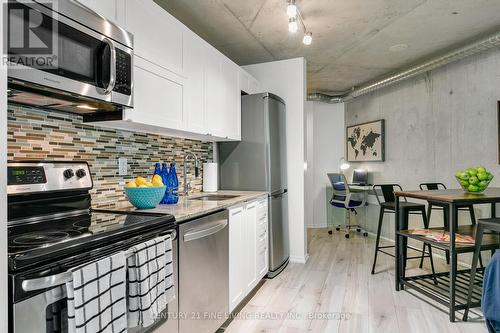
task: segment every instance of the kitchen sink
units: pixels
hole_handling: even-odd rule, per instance
[[[192,198],[190,199],[193,200],[212,201],[222,201],[236,198],[239,196],[237,195],[219,195],[215,194],[213,195],[205,195]]]

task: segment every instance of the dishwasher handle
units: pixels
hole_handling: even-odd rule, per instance
[[[192,241],[206,237],[214,234],[225,228],[228,224],[228,219],[218,220],[212,223],[207,227],[205,226],[201,227],[197,227],[190,229],[184,234],[183,239],[186,242]]]

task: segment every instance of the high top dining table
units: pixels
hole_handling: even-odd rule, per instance
[[[395,272],[395,287],[397,291],[407,288],[412,289],[449,308],[449,318],[451,322],[455,321],[455,311],[465,309],[470,276],[470,269],[462,270],[457,270],[457,253],[474,252],[475,244],[456,243],[455,234],[474,236],[476,226],[458,226],[458,208],[473,204],[491,204],[491,217],[496,217],[496,203],[500,202],[500,188],[488,188],[483,194],[472,194],[456,189],[421,191],[398,191],[394,192],[396,199],[396,210],[395,237],[396,241]],[[409,217],[400,203],[400,197],[420,199],[439,206],[448,205],[450,214],[448,223],[450,242],[438,242],[421,235],[412,234],[412,230],[408,230]],[[405,273],[406,268],[407,244],[409,238],[429,244],[433,247],[444,250],[448,250],[450,254],[450,267],[449,272],[411,276],[407,277]],[[493,250],[498,248],[499,240],[498,236],[488,233],[483,240],[482,250]],[[480,306],[481,294],[479,288],[475,290],[471,303],[471,307]],[[482,271],[478,271],[474,283],[479,287],[482,283]],[[442,228],[428,228],[434,230],[447,231]]]

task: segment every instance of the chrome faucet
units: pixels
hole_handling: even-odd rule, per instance
[[[184,157],[183,164],[183,172],[184,186],[184,190],[183,190],[185,198],[187,199],[189,194],[190,186],[187,181],[187,162],[189,157],[192,156],[194,159],[195,177],[197,178],[199,175],[198,159],[194,153],[190,151],[187,151]]]

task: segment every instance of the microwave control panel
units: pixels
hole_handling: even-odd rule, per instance
[[[119,49],[116,49],[116,82],[113,91],[126,95],[131,95],[131,79],[132,63],[130,54]]]

